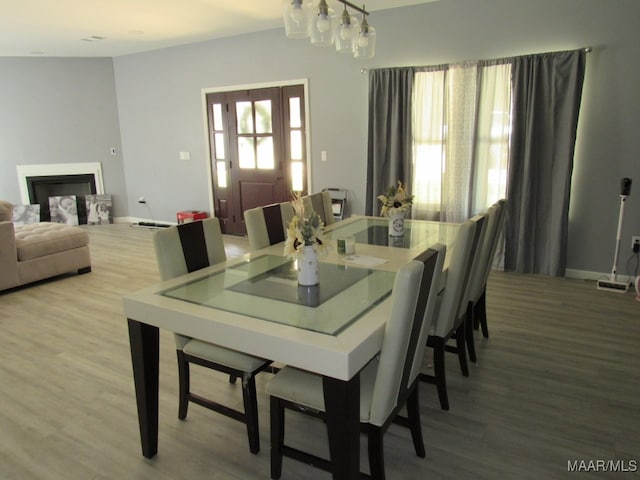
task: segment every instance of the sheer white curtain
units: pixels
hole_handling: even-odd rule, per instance
[[[447,135],[445,143],[446,160],[443,175],[443,186],[441,211],[443,212],[442,221],[461,223],[470,217],[471,205],[470,206],[472,161],[474,143],[477,95],[476,96],[477,80],[477,65],[473,64],[453,65],[448,71],[446,88],[445,107],[445,112],[447,127]]]
[[[484,66],[479,69],[480,82],[475,160],[474,195],[472,201],[472,211],[477,212],[505,197],[506,189],[511,127],[511,64],[506,64]]]
[[[444,100],[445,70],[421,72],[415,74],[412,103],[413,109],[413,176],[411,190],[415,197],[412,212],[413,218],[432,220],[440,220],[440,216],[442,193],[442,175],[444,170],[445,156],[444,144],[445,136]]]
[[[414,175],[412,181],[412,192],[415,196],[412,214],[414,218],[457,222],[461,222],[505,196],[510,126],[510,64],[482,65],[470,64],[451,65],[439,70],[417,72],[414,81],[413,102],[413,147]]]

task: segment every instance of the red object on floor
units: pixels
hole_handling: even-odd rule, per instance
[[[192,210],[187,211],[183,211],[177,212],[177,223],[180,224],[187,223],[208,218],[208,212]]]

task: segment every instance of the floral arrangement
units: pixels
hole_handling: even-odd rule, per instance
[[[404,212],[408,212],[413,202],[414,195],[408,195],[408,194],[404,185],[401,181],[397,181],[397,186],[393,185],[390,186],[385,195],[380,195],[376,198],[382,202],[382,206],[380,216],[387,216],[392,215],[400,211]]]
[[[284,250],[285,255],[291,258],[297,256],[304,246],[313,246],[315,251],[318,256],[323,256],[326,252],[326,244],[323,232],[324,224],[318,214],[313,209],[309,212],[305,212],[304,204],[301,197],[296,196],[292,202],[293,209],[295,214],[288,226]]]

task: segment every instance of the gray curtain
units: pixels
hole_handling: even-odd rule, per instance
[[[512,62],[513,103],[512,132],[507,189],[507,214],[505,226],[505,269],[526,273],[536,273],[564,277],[566,266],[566,252],[570,191],[574,149],[585,68],[586,53],[581,50],[517,57]]]
[[[369,102],[367,176],[367,189],[365,211],[366,215],[379,215],[379,205],[377,196],[386,192],[390,185],[394,184],[399,180],[410,184],[412,176],[412,147],[411,118],[412,112],[411,103],[413,86],[414,68],[372,69],[369,74]]]

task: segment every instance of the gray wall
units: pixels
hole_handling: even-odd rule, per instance
[[[338,56],[334,51],[314,48],[307,42],[286,41],[282,28],[256,34],[136,55],[120,57],[114,60],[126,174],[129,180],[129,198],[132,215],[144,215],[145,207],[134,204],[139,196],[145,196],[156,218],[174,222],[176,211],[187,209],[209,209],[207,174],[207,142],[202,90],[308,79],[309,87],[313,188],[317,190],[329,186],[347,187],[351,189],[356,212],[362,212],[364,187],[362,171],[366,154],[367,91],[367,76],[360,73],[362,65],[351,57]],[[187,162],[178,160],[179,151],[189,151],[192,159]],[[327,151],[328,162],[319,162],[321,149]]]
[[[128,210],[122,158],[112,59],[40,58],[0,58],[0,197],[15,204],[21,203],[15,165],[98,162],[102,165],[105,192],[112,194],[115,216],[122,216]],[[116,147],[117,156],[110,155],[109,147]]]
[[[114,63],[131,215],[144,215],[134,199],[145,194],[159,220],[174,220],[175,212],[184,208],[209,209],[206,173],[206,148],[201,89],[309,78],[313,191],[328,186],[349,188],[353,213],[363,213],[366,169],[367,76],[360,73],[360,68],[433,64],[580,48],[590,46],[595,50],[589,55],[572,188],[568,268],[603,273],[611,270],[619,206],[618,187],[620,177],[629,176],[636,181],[628,203],[620,265],[630,256],[630,235],[640,235],[640,172],[636,137],[640,128],[638,82],[640,75],[640,31],[637,27],[640,5],[637,0],[442,0],[438,2],[374,13],[369,20],[377,29],[379,43],[376,58],[365,64],[310,45],[305,41],[285,40],[282,29],[143,54],[115,58]],[[178,151],[191,151],[191,162],[178,161]],[[320,151],[328,151],[328,162],[320,162]]]
[[[627,206],[620,267],[630,255],[630,235],[640,235],[640,167],[636,137],[640,128],[638,82],[640,75],[640,32],[637,28],[640,6],[638,0],[442,0],[433,3],[373,13],[369,21],[377,28],[379,44],[376,58],[364,63],[300,41],[286,40],[282,29],[116,58],[113,62],[119,119],[103,119],[107,133],[120,128],[125,181],[110,170],[107,188],[127,200],[124,216],[149,218],[150,212],[135,201],[145,195],[156,220],[175,221],[175,212],[185,209],[209,209],[205,124],[201,90],[303,79],[309,81],[312,190],[330,186],[349,188],[353,213],[363,213],[366,169],[367,76],[360,73],[361,68],[433,64],[562,50],[591,46],[581,112],[571,198],[568,268],[590,272],[608,272],[611,268],[619,207],[618,188],[620,177],[632,177],[635,181]],[[115,142],[109,134],[93,138],[74,118],[88,117],[94,125],[100,120],[94,109],[80,104],[65,109],[64,126],[57,123],[60,112],[42,112],[32,98],[32,90],[15,84],[31,82],[28,73],[15,72],[9,85],[20,99],[11,98],[10,110],[0,109],[0,160],[2,167],[0,196],[16,192],[13,167],[27,150],[37,150],[39,163],[46,157],[69,157],[70,139],[80,143],[77,161],[87,161],[86,156],[105,157],[108,146]],[[84,100],[85,82],[96,85],[86,102],[98,102],[97,96],[114,100],[111,72],[95,78],[94,60],[72,61],[51,58],[47,67],[53,77],[68,74],[63,90]],[[41,125],[56,128],[47,142],[16,128],[12,119],[15,112],[23,121],[42,114]],[[191,161],[179,161],[179,151],[190,151]],[[80,73],[67,72],[83,62],[89,63]],[[5,97],[7,80],[0,77],[1,99]],[[114,159],[102,157],[103,167],[114,166]],[[0,59],[0,67],[11,67],[12,59]],[[36,76],[49,76],[43,62]],[[328,151],[328,162],[320,162],[320,151]],[[39,85],[55,93],[43,77]],[[32,107],[23,113],[25,103]]]

